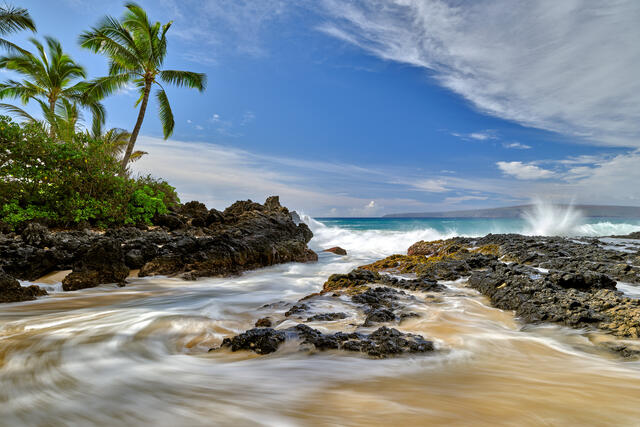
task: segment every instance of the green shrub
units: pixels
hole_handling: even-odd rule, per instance
[[[179,203],[175,189],[164,181],[156,180],[148,176],[136,179],[117,176],[121,166],[109,149],[101,140],[91,138],[85,133],[76,133],[71,141],[59,142],[51,139],[41,127],[33,124],[19,125],[4,116],[0,116],[0,222],[6,222],[12,229],[30,221],[40,221],[54,226],[67,227],[86,222],[97,227],[139,223],[150,224],[156,214],[166,213],[169,207]]]
[[[168,210],[164,202],[164,193],[156,191],[146,184],[141,188],[135,190],[130,199],[128,213],[125,223],[143,223],[151,225],[152,218],[157,214],[164,214],[168,212]]]

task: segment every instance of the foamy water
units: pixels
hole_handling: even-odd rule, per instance
[[[252,353],[208,352],[226,337],[250,328],[257,319],[266,316],[278,318],[299,298],[319,290],[328,276],[394,253],[402,253],[417,240],[431,240],[460,234],[477,235],[528,227],[527,222],[508,222],[421,224],[366,229],[361,223],[339,226],[307,219],[315,235],[310,245],[317,250],[338,245],[350,252],[345,258],[322,252],[318,263],[281,265],[247,273],[240,277],[189,282],[164,278],[133,279],[124,289],[108,285],[76,292],[56,292],[37,301],[2,305],[0,316],[0,425],[157,425],[162,426],[199,425],[636,425],[640,415],[640,365],[636,362],[625,362],[601,350],[596,344],[611,337],[553,326],[523,327],[511,313],[489,307],[485,298],[465,286],[464,280],[447,283],[449,290],[442,294],[417,293],[411,310],[422,315],[394,327],[433,339],[442,350],[435,354],[376,361],[352,354],[334,352],[311,354],[298,352],[296,345],[285,345],[277,353],[260,357]],[[351,316],[341,321],[309,324],[324,331],[354,331],[362,316],[346,299],[313,306],[314,311],[345,311]],[[597,230],[640,227],[632,223],[592,222],[580,218],[567,221],[563,227],[595,236]],[[277,328],[285,328],[297,323],[289,318]],[[629,292],[635,292],[634,284],[620,284]]]

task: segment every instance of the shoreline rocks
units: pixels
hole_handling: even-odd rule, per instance
[[[488,297],[492,305],[500,309],[511,310],[525,323],[553,322],[576,328],[595,328],[622,338],[640,338],[640,300],[628,297],[616,289],[617,280],[640,285],[640,268],[635,265],[639,259],[640,251],[617,251],[610,248],[611,243],[593,239],[576,239],[556,237],[534,237],[511,234],[497,235],[492,234],[479,238],[459,238],[430,242],[418,242],[410,247],[407,255],[395,255],[359,268],[376,273],[413,273],[421,280],[453,280],[467,277],[468,286]]]
[[[30,224],[19,234],[0,234],[0,265],[6,274],[16,279],[32,281],[57,270],[73,270],[63,281],[64,290],[75,290],[110,283],[124,284],[130,269],[140,269],[139,277],[162,275],[193,280],[202,277],[238,275],[244,271],[286,262],[317,262],[317,256],[307,245],[313,235],[305,223],[295,223],[295,218],[286,207],[281,206],[277,196],[271,196],[262,205],[249,200],[236,202],[222,212],[212,209],[199,202],[188,202],[166,215],[156,218],[158,226],[137,228],[132,226],[110,229],[105,232],[87,230],[55,231],[36,223]]]
[[[18,280],[7,274],[0,268],[0,303],[6,303],[28,301],[36,299],[35,297],[47,295],[46,291],[35,285],[33,285],[26,287],[21,286]]]
[[[298,341],[303,349],[319,351],[334,350],[362,353],[372,358],[384,358],[413,353],[429,353],[436,350],[433,342],[426,340],[420,335],[404,333],[393,328],[381,327],[369,334],[354,332],[350,333],[338,332],[331,334],[325,334],[302,323],[283,330],[277,330],[270,328],[254,328],[230,338],[225,338],[220,348],[228,348],[232,351],[249,350],[261,355],[273,353],[286,341]],[[210,349],[214,351],[219,349]]]
[[[337,247],[334,247],[323,250],[323,252],[327,252],[332,253],[336,255],[345,256],[347,255],[347,251],[344,249],[340,247],[336,246]]]

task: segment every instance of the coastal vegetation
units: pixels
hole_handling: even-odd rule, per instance
[[[176,207],[180,203],[174,188],[165,181],[148,176],[132,176],[128,165],[148,153],[134,149],[143,122],[152,88],[157,87],[155,94],[165,139],[172,134],[175,124],[170,103],[163,84],[205,90],[206,75],[189,71],[166,70],[161,68],[167,54],[167,32],[172,24],[151,23],[144,9],[133,3],[127,3],[121,20],[106,16],[97,26],[80,35],[80,45],[94,52],[106,55],[109,59],[108,75],[90,80],[84,67],[66,53],[60,41],[52,37],[44,37],[44,42],[31,37],[32,51],[0,37],[0,48],[6,50],[0,58],[0,68],[20,76],[21,80],[10,78],[0,84],[0,99],[18,101],[11,103],[0,103],[0,108],[11,116],[0,116],[0,229],[20,230],[32,221],[56,227],[88,226],[102,228],[125,225],[153,224],[154,219]],[[140,107],[132,131],[117,128],[104,130],[107,112],[101,101],[127,85],[134,85],[141,95],[135,105]],[[4,5],[0,10],[0,36],[24,30],[36,31],[36,26],[26,9]],[[39,106],[41,114],[37,117],[29,113],[24,107],[31,104]],[[87,127],[84,118],[85,113],[91,114],[91,126]]]

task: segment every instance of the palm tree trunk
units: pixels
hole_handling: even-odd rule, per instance
[[[136,140],[143,122],[148,102],[148,100],[151,88],[151,82],[146,82],[145,87],[144,94],[140,108],[136,124],[131,134],[124,156],[122,160],[122,175],[125,175],[126,168],[134,148]]]
[[[54,98],[50,98],[49,101],[50,113],[52,118],[55,118],[55,109],[56,99]],[[49,135],[51,139],[55,138],[55,131],[54,127],[55,121],[51,123],[50,124]]]

